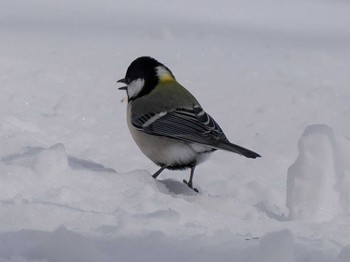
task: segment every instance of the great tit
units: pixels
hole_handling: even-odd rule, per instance
[[[205,112],[195,97],[177,81],[169,68],[151,57],[143,56],[134,60],[127,69],[125,77],[116,82],[126,84],[119,90],[126,90],[128,100],[127,111],[127,125],[134,140],[143,153],[151,160],[161,168],[153,174],[153,178],[157,178],[164,169],[178,170],[190,168],[190,179],[182,181],[189,187],[198,192],[193,186],[193,179],[195,167],[200,163],[207,159],[210,154],[218,149],[229,151],[254,159],[261,156],[246,148],[230,143],[220,127],[212,117]]]

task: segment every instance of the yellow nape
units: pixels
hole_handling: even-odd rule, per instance
[[[169,73],[164,73],[159,76],[159,81],[162,82],[171,82],[175,81],[175,78]]]

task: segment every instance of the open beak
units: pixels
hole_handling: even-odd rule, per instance
[[[121,79],[116,82],[119,83],[127,84],[125,79]],[[127,86],[123,86],[117,89],[121,90],[127,90]]]

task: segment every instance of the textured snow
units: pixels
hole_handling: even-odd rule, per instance
[[[0,261],[193,261],[350,262],[350,73],[350,5],[347,1],[301,0],[201,1],[200,5],[193,1],[108,1],[18,1],[2,1],[0,14]],[[124,77],[127,66],[139,55],[151,55],[171,69],[177,79],[195,95],[208,113],[215,118],[231,141],[262,154],[262,159],[251,160],[226,152],[215,152],[209,160],[197,167],[193,183],[200,193],[196,194],[181,182],[189,177],[189,171],[166,171],[155,181],[151,176],[158,168],[141,153],[129,134],[125,119],[126,112],[125,93],[118,90],[117,80]]]

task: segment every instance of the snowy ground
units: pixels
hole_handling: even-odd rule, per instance
[[[350,2],[338,0],[200,1],[147,1],[135,0],[123,2],[109,1],[19,1],[1,1],[0,9],[0,261],[187,261],[350,262],[350,21]],[[217,152],[196,170],[195,184],[201,194],[194,194],[181,182],[189,173],[165,171],[157,182],[149,176],[158,169],[139,150],[132,140],[125,123],[125,104],[120,101],[126,95],[118,90],[115,81],[123,77],[130,62],[140,55],[151,55],[171,68],[179,82],[187,87],[221,126],[231,141],[257,151],[264,157],[255,161],[225,152]]]

